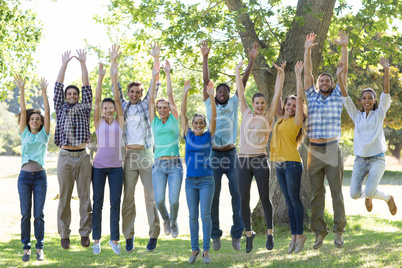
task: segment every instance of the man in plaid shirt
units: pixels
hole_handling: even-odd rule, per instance
[[[317,80],[318,93],[313,84],[314,80],[312,73],[311,54],[311,49],[318,43],[313,43],[317,35],[313,33],[307,35],[305,43],[304,66],[304,87],[308,103],[308,112],[307,133],[310,138],[311,143],[308,155],[308,161],[307,166],[310,179],[310,184],[312,193],[311,208],[311,227],[316,236],[316,240],[313,246],[315,250],[322,246],[324,238],[328,233],[324,219],[325,201],[325,192],[324,177],[327,178],[333,200],[334,222],[333,232],[335,233],[334,245],[339,248],[343,247],[344,242],[343,235],[344,229],[347,223],[346,218],[342,191],[343,175],[343,156],[338,141],[341,135],[341,116],[343,104],[342,96],[338,83],[335,87],[331,75],[325,73],[320,75]],[[341,47],[341,60],[345,65],[346,70],[343,74],[343,80],[346,84],[347,74],[348,52],[347,54],[348,37],[344,31],[339,31],[340,40],[336,41]]]
[[[160,223],[158,213],[155,202],[152,178],[152,168],[154,161],[154,156],[153,152],[154,140],[151,125],[149,119],[149,94],[157,94],[159,86],[159,72],[153,79],[147,94],[142,101],[141,99],[144,89],[141,82],[132,82],[128,84],[127,89],[128,102],[123,96],[121,88],[119,84],[120,98],[124,114],[124,121],[123,140],[126,151],[124,159],[124,196],[122,206],[122,231],[126,241],[126,251],[130,253],[134,250],[134,225],[136,214],[135,200],[134,198],[136,185],[140,176],[144,189],[144,193],[149,230],[150,238],[146,247],[147,251],[154,251],[160,231]],[[154,57],[154,64],[159,70],[159,60],[160,46],[156,43],[149,53]]]
[[[70,56],[70,51],[65,52],[62,56],[62,65],[58,75],[54,90],[54,105],[57,116],[57,121],[55,133],[55,143],[60,149],[57,167],[57,172],[60,192],[60,196],[58,208],[58,229],[61,239],[61,245],[65,250],[70,247],[70,231],[71,214],[70,203],[75,180],[77,185],[77,190],[80,201],[80,227],[79,232],[81,236],[81,245],[87,248],[90,244],[89,236],[92,229],[92,210],[90,200],[90,188],[92,167],[89,154],[86,151],[86,146],[90,138],[89,123],[92,104],[92,92],[89,80],[86,64],[86,52],[83,50],[77,50],[78,56]],[[70,84],[63,92],[63,82],[67,65],[72,58],[76,58],[80,62],[82,73],[82,102],[78,103],[80,93],[78,87]]]

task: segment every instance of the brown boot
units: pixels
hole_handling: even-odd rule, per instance
[[[68,238],[61,238],[61,245],[63,249],[69,249],[70,247],[70,239]]]
[[[89,247],[90,243],[89,237],[85,237],[81,236],[81,243],[82,247]]]
[[[392,195],[390,199],[387,203],[390,211],[392,215],[395,215],[397,212],[397,208],[395,204],[393,196]]]
[[[368,212],[371,212],[373,208],[372,202],[372,198],[366,197],[365,200],[365,205]]]

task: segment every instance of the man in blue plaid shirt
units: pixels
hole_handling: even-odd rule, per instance
[[[70,203],[75,181],[80,202],[80,225],[79,232],[81,236],[81,245],[87,248],[90,244],[89,236],[92,229],[92,209],[90,199],[90,188],[92,169],[89,155],[86,151],[86,146],[90,138],[89,123],[92,104],[92,94],[86,63],[86,52],[83,50],[77,50],[78,56],[70,56],[70,51],[65,52],[62,56],[62,65],[58,75],[54,90],[54,106],[57,117],[57,121],[55,133],[55,143],[60,149],[57,167],[57,173],[60,192],[60,196],[58,208],[58,229],[61,239],[61,246],[65,249],[70,248],[70,232],[71,214]],[[63,92],[63,83],[66,69],[69,62],[72,58],[76,58],[80,62],[82,73],[82,103],[78,102],[80,93],[78,87],[70,84]]]
[[[127,90],[128,101],[124,98],[121,87],[119,85],[120,97],[124,114],[124,121],[123,140],[126,151],[124,159],[124,196],[122,206],[122,231],[126,241],[126,251],[130,253],[134,250],[134,225],[136,214],[135,200],[134,198],[136,185],[140,176],[144,189],[144,193],[149,230],[150,239],[146,247],[147,251],[153,251],[157,245],[157,241],[160,231],[160,223],[155,201],[152,179],[152,168],[154,161],[153,147],[154,145],[154,139],[151,126],[149,119],[149,94],[157,94],[159,86],[159,73],[151,80],[151,85],[145,97],[141,100],[144,89],[141,82],[132,82],[128,84]],[[159,58],[160,48],[159,44],[155,44],[149,53],[154,57],[154,66],[159,67]],[[151,87],[156,92],[151,92]]]
[[[341,92],[338,83],[334,88],[334,83],[331,75],[325,73],[318,76],[316,87],[313,86],[314,78],[312,72],[311,53],[311,49],[318,44],[313,42],[317,35],[313,33],[307,35],[305,43],[304,66],[304,87],[308,103],[308,111],[307,134],[310,138],[311,143],[308,155],[308,161],[307,166],[312,194],[311,207],[311,227],[316,236],[316,240],[313,246],[315,250],[322,246],[324,237],[328,234],[326,224],[324,220],[325,200],[325,192],[324,177],[327,178],[333,201],[334,221],[333,231],[335,234],[334,245],[339,248],[343,247],[344,242],[343,235],[344,229],[347,223],[346,218],[342,191],[343,175],[343,156],[338,141],[341,135],[341,116],[343,105]],[[348,37],[344,31],[339,31],[340,40],[336,41],[341,47],[341,60],[345,65],[346,70],[343,74],[343,80],[346,84],[347,74],[348,52],[347,54]]]

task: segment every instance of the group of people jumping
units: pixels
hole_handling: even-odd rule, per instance
[[[102,98],[102,85],[106,70],[99,64],[93,119],[97,140],[97,151],[92,163],[86,148],[90,138],[90,118],[93,97],[86,65],[86,52],[79,49],[75,57],[68,51],[62,54],[62,63],[54,89],[54,106],[57,118],[55,133],[55,143],[60,149],[57,167],[60,196],[57,215],[57,224],[62,248],[70,249],[71,197],[76,182],[79,201],[81,246],[89,247],[91,230],[94,255],[101,252],[101,225],[106,177],[110,188],[110,245],[115,254],[120,254],[120,210],[122,218],[122,232],[126,241],[125,248],[128,253],[134,250],[134,225],[136,217],[135,190],[139,177],[143,185],[150,238],[145,250],[154,251],[160,232],[159,213],[163,220],[164,233],[175,238],[179,235],[178,213],[180,192],[183,178],[183,167],[179,150],[180,131],[179,117],[185,142],[185,190],[188,208],[192,251],[188,263],[194,263],[200,251],[199,238],[199,216],[202,222],[204,263],[210,263],[211,237],[213,250],[220,250],[222,232],[219,222],[219,207],[222,177],[224,173],[228,179],[233,215],[233,224],[230,231],[233,249],[240,250],[240,238],[245,232],[247,253],[252,251],[255,234],[251,227],[250,204],[250,189],[254,176],[264,213],[267,230],[266,249],[274,249],[272,206],[269,195],[270,166],[266,148],[271,131],[270,160],[276,167],[276,176],[286,201],[291,231],[291,238],[288,253],[298,253],[303,249],[307,236],[303,233],[304,209],[300,194],[303,165],[298,150],[306,129],[310,140],[307,168],[312,193],[311,208],[311,228],[316,238],[313,248],[320,249],[328,232],[324,218],[325,194],[324,177],[327,178],[333,201],[335,246],[341,248],[344,242],[343,236],[346,220],[342,191],[343,173],[343,160],[338,141],[341,135],[341,112],[344,104],[355,125],[354,150],[356,156],[350,188],[352,199],[364,198],[367,210],[372,211],[372,198],[386,201],[393,216],[397,211],[393,197],[377,189],[385,168],[386,145],[383,129],[383,121],[391,102],[389,80],[389,62],[382,57],[380,64],[384,67],[384,89],[378,104],[375,91],[368,87],[361,92],[361,110],[357,110],[347,91],[348,53],[348,35],[340,30],[338,43],[341,47],[341,60],[337,67],[338,84],[334,84],[332,76],[326,73],[320,74],[315,87],[312,72],[311,53],[316,35],[312,33],[306,37],[304,60],[294,63],[297,95],[288,95],[282,103],[282,91],[287,63],[273,64],[277,72],[274,94],[268,110],[266,96],[260,92],[253,94],[251,106],[246,101],[245,88],[260,47],[255,43],[249,53],[248,65],[241,77],[243,60],[236,65],[236,93],[230,96],[230,88],[225,82],[215,86],[209,78],[208,56],[210,51],[207,41],[201,41],[200,48],[203,59],[203,94],[207,114],[195,113],[189,123],[187,115],[187,101],[191,85],[189,80],[184,82],[180,117],[173,94],[170,63],[166,60],[162,67],[166,75],[167,97],[156,99],[160,85],[160,44],[154,42],[149,53],[154,60],[150,85],[145,97],[142,82],[135,81],[128,84],[126,100],[119,82],[118,69],[119,47],[114,44],[110,50],[110,71],[114,98]],[[18,189],[21,207],[21,241],[24,245],[23,261],[28,261],[31,255],[30,226],[33,193],[34,228],[36,240],[36,260],[44,260],[44,207],[47,185],[45,169],[45,158],[50,128],[50,110],[47,95],[47,82],[43,77],[40,83],[45,111],[44,117],[39,110],[26,109],[24,94],[25,79],[17,74],[14,80],[20,91],[21,112],[19,118],[22,158],[21,172],[18,179]],[[74,58],[80,62],[82,73],[82,88],[71,85],[64,88],[63,82],[68,63]],[[239,154],[236,148],[239,103],[242,115]],[[304,88],[308,104],[308,112],[303,101],[302,71],[304,67]],[[168,187],[169,209],[164,201]],[[90,195],[91,182],[93,191],[93,210]],[[363,191],[362,184],[367,177],[367,184]]]

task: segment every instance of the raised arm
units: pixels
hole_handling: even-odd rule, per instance
[[[124,122],[124,116],[122,106],[120,99],[119,89],[118,84],[118,78],[117,74],[118,70],[118,64],[116,60],[111,67],[111,75],[113,91],[114,99],[116,107],[117,115],[117,120],[119,125],[123,130]]]
[[[149,99],[149,119],[151,123],[152,123],[155,117],[155,90],[157,77],[159,74],[159,70],[160,70],[159,66],[159,62],[155,62],[153,66],[152,75],[152,79],[150,88],[148,93]]]
[[[169,62],[167,59],[164,66],[162,66],[164,70],[166,75],[167,85],[167,93],[169,104],[171,111],[172,115],[177,119],[179,118],[179,116],[175,102],[173,95],[172,84],[171,79],[171,75],[170,70],[171,72],[171,67]]]
[[[41,89],[44,105],[45,114],[44,115],[44,128],[47,135],[49,135],[50,131],[50,108],[47,93],[47,88],[48,84],[46,79],[42,77],[39,84]]]
[[[25,77],[23,81],[22,78],[20,74],[16,74],[14,77],[14,82],[16,85],[20,90],[20,133],[22,134],[26,126],[26,114],[25,95]]]
[[[301,127],[303,124],[303,119],[304,121],[303,114],[303,89],[302,85],[301,74],[303,70],[303,62],[299,61],[298,60],[295,66],[296,84],[297,90],[296,103],[295,122],[297,126]]]
[[[304,61],[304,89],[307,90],[312,86],[314,82],[314,78],[312,72],[311,54],[311,50],[314,46],[318,45],[318,43],[314,43],[314,41],[317,35],[313,33],[310,33],[310,34],[306,36],[305,46]]]
[[[211,47],[209,46],[208,48],[208,41],[204,40],[202,40],[200,46],[200,50],[203,57],[203,83],[204,81],[203,87],[203,91],[204,101],[208,99],[209,97],[207,90],[210,79],[209,78],[208,56]],[[212,98],[211,101],[212,102],[214,98]]]
[[[183,131],[184,136],[186,136],[189,128],[187,114],[187,103],[188,93],[191,87],[191,84],[189,80],[186,80],[184,83],[183,93],[181,107],[181,124]]]
[[[236,66],[235,70],[236,76],[236,83],[238,95],[239,100],[240,104],[241,112],[243,115],[244,113],[247,109],[248,108],[245,97],[245,92],[244,85],[241,79],[241,68],[243,64],[243,60],[241,60]]]
[[[256,58],[259,52],[260,46],[255,42],[254,41],[251,51],[248,47],[249,57],[249,61],[242,78],[242,82],[245,90],[246,86],[246,85],[250,75]],[[236,93],[237,94],[238,94],[237,90]]]
[[[383,66],[384,70],[384,87],[383,91],[385,94],[389,94],[390,90],[390,83],[389,66],[389,60],[384,58],[385,57],[381,57],[380,60],[380,64]]]
[[[76,58],[80,62],[82,75],[82,82],[84,87],[87,86],[89,86],[89,78],[88,71],[86,65],[86,56],[87,52],[84,50],[79,49],[79,50],[76,51],[78,55]]]
[[[94,119],[93,117],[95,128],[96,129],[98,129],[100,122],[101,109],[102,93],[102,87],[103,79],[105,75],[106,71],[103,67],[103,63],[99,63],[98,74],[98,78],[96,90],[95,94]]]
[[[116,65],[118,57],[122,54],[121,53],[120,51],[119,53],[120,45],[118,46],[115,44],[113,44],[111,49],[109,49],[109,52],[111,64],[111,68]],[[118,75],[117,70],[116,68],[116,73],[113,75]],[[117,79],[118,81],[118,78]]]
[[[72,51],[67,51],[62,54],[62,65],[59,71],[58,76],[56,82],[63,84],[66,70],[67,66],[69,62],[74,56],[70,56],[71,52]]]
[[[113,46],[112,44],[112,49],[109,49],[110,58],[111,64],[111,69],[114,65],[116,68],[114,74],[113,72],[112,81],[112,89],[114,93],[116,91],[113,89],[117,89],[118,91],[119,101],[121,104],[127,101],[124,97],[123,92],[122,94],[122,89],[119,83],[118,72],[117,58],[121,55],[121,52],[119,52],[120,46],[116,47],[118,46],[115,44]],[[113,79],[117,80],[116,81],[116,87],[113,83]]]
[[[286,66],[286,61],[285,61],[281,63],[281,66],[279,66],[274,63],[273,64],[274,66],[277,70],[278,71],[276,80],[274,96],[273,96],[270,107],[266,113],[266,118],[270,127],[271,129],[275,118],[275,115],[277,111],[278,103],[280,102],[280,98],[282,94],[282,91],[284,83],[284,70]]]
[[[209,127],[210,132],[212,137],[213,137],[216,129],[216,120],[217,114],[216,109],[216,105],[215,101],[212,101],[211,102],[211,115]],[[214,92],[214,86],[212,81],[210,81],[208,85],[207,92],[211,100],[213,100]]]
[[[147,52],[154,58],[154,66],[156,63],[159,67],[159,59],[161,47],[161,44],[155,41],[153,45],[151,45],[151,50]],[[159,71],[158,73],[155,80],[158,81],[159,81]]]
[[[336,71],[339,86],[343,97],[347,97],[348,95],[346,88],[346,84],[343,79],[344,79],[344,77],[343,73],[346,71],[345,66],[342,61],[338,63],[337,68],[337,73]]]
[[[340,30],[339,33],[339,40],[335,40],[336,43],[341,46],[341,62],[343,63],[344,67],[343,66],[344,69],[341,75],[342,75],[342,82],[343,80],[345,90],[347,90],[347,84],[348,64],[348,53],[347,49],[348,43],[349,34],[346,34],[346,32],[342,30]]]

